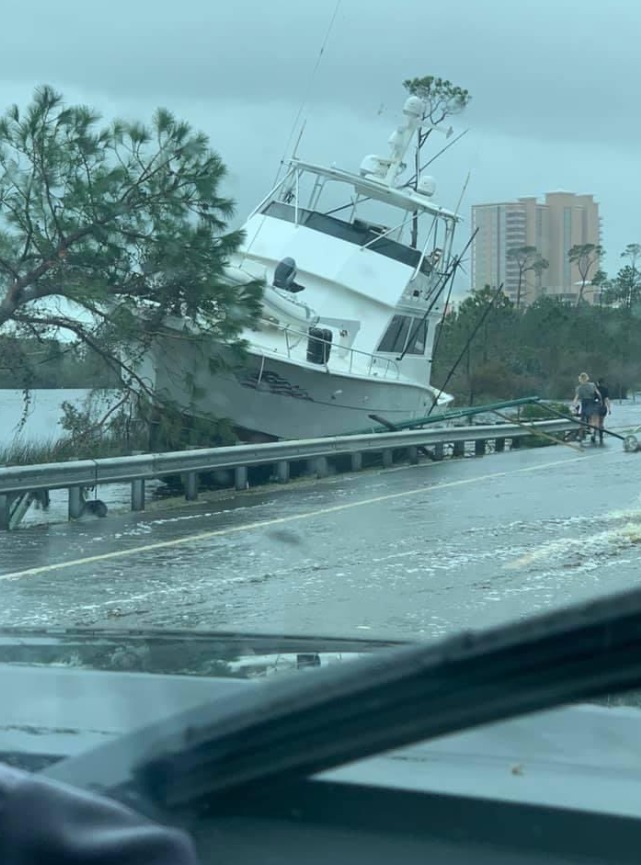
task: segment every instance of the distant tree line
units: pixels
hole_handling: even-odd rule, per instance
[[[576,304],[579,305],[585,301],[585,292],[588,285],[594,290],[597,303],[603,306],[626,307],[630,309],[641,306],[641,244],[635,243],[628,244],[620,257],[628,261],[612,278],[599,266],[606,252],[600,244],[585,243],[572,246],[568,251],[567,256],[570,263],[576,267],[580,278],[579,290],[576,296]],[[517,274],[515,305],[519,310],[531,289],[536,298],[546,293],[543,276],[550,263],[543,257],[535,246],[513,246],[507,250],[506,256],[509,262],[513,263]],[[535,278],[535,285],[528,285],[527,276],[531,272]]]
[[[4,335],[0,339],[0,389],[101,388],[113,388],[119,385],[118,376],[101,355],[79,342],[62,342],[53,338],[43,339]]]
[[[599,269],[592,279],[592,285],[598,287],[602,304],[609,306],[616,306],[638,311],[641,306],[641,271],[638,265],[641,261],[641,244],[631,243],[621,254],[621,258],[627,260],[627,264],[620,268],[615,277],[609,278],[607,273]]]
[[[508,297],[488,286],[471,294],[456,311],[446,316],[443,322],[435,356],[432,383],[441,388],[449,376],[446,392],[454,394],[459,405],[534,395],[552,399],[568,399],[573,395],[577,376],[582,371],[608,382],[613,397],[625,397],[629,390],[641,385],[641,309],[633,299],[638,286],[625,294],[623,303],[613,300],[620,297],[624,284],[619,275],[613,282],[612,294],[603,293],[601,304],[570,304],[549,296],[543,296],[524,309],[518,310]],[[459,358],[460,362],[452,376],[452,369]]]
[[[506,252],[506,259],[513,264],[517,274],[517,282],[515,302],[516,310],[520,309],[530,289],[534,290],[536,298],[545,293],[543,274],[549,267],[549,263],[534,245],[512,246]],[[598,269],[601,260],[605,254],[603,247],[599,244],[585,243],[572,246],[567,253],[568,261],[577,268],[580,280],[576,301],[577,306],[585,300],[585,290],[588,284],[596,287],[600,297],[608,277],[603,271]],[[536,280],[533,286],[527,284],[527,276],[531,272]]]

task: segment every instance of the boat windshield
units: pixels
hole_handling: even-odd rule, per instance
[[[456,220],[452,214],[436,206],[424,196],[415,196],[411,189],[386,187],[373,181],[334,169],[323,169],[296,163],[257,210],[262,214],[294,223],[372,250],[429,274],[434,268],[429,256],[434,250],[450,249]]]
[[[349,243],[368,248],[380,254],[416,268],[420,265],[420,270],[428,276],[432,271],[433,266],[430,260],[422,255],[422,251],[410,247],[394,239],[391,234],[387,235],[377,227],[360,220],[348,221],[337,214],[323,213],[296,207],[292,204],[279,201],[270,201],[263,209],[262,214],[301,225],[308,228],[343,240]]]

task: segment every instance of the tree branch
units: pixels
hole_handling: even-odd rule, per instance
[[[51,189],[48,174],[46,168],[45,147],[45,143],[47,124],[50,112],[50,106],[48,106],[42,119],[41,138],[38,138],[34,135],[32,139],[33,145],[32,162],[35,169],[39,171],[44,187],[47,203],[58,235],[64,242],[64,236],[52,198]]]
[[[10,274],[14,279],[14,280],[19,278],[19,274],[17,270],[8,262],[2,258],[0,258],[0,267]]]
[[[149,396],[153,396],[153,391],[144,381],[128,364],[104,349],[96,339],[83,328],[82,324],[60,316],[50,316],[40,317],[18,313],[13,317],[20,323],[54,327],[69,331],[74,334],[85,344],[103,358],[109,367],[121,377],[122,371],[140,386],[143,391]]]

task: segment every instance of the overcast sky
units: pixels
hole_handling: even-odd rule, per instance
[[[455,207],[468,172],[472,173],[462,208],[469,227],[470,204],[510,199],[559,189],[594,194],[600,205],[609,271],[620,267],[619,254],[629,242],[641,242],[639,146],[641,130],[638,83],[641,4],[634,0],[491,0],[342,0],[316,73],[319,52],[337,4],[335,0],[113,0],[99,4],[81,0],[34,0],[4,7],[0,43],[3,75],[0,85],[0,105],[25,104],[36,84],[48,83],[63,91],[69,101],[85,101],[107,114],[145,119],[161,104],[205,131],[229,168],[228,192],[236,199],[239,219],[269,190],[302,103],[307,123],[299,155],[356,170],[365,153],[386,152],[386,140],[400,118],[404,78],[429,74],[445,77],[470,90],[474,99],[465,114],[454,120],[455,131],[470,132],[430,168],[438,183],[436,198],[444,207]]]

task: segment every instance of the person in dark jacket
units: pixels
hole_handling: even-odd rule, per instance
[[[108,799],[0,764],[0,864],[5,865],[121,865],[197,865],[198,861],[191,840],[181,831],[165,828]]]
[[[596,424],[599,429],[599,433],[600,444],[603,445],[604,425],[605,416],[611,415],[611,402],[609,396],[609,388],[602,378],[596,380],[596,385],[601,397],[601,403],[598,415],[596,419]]]

